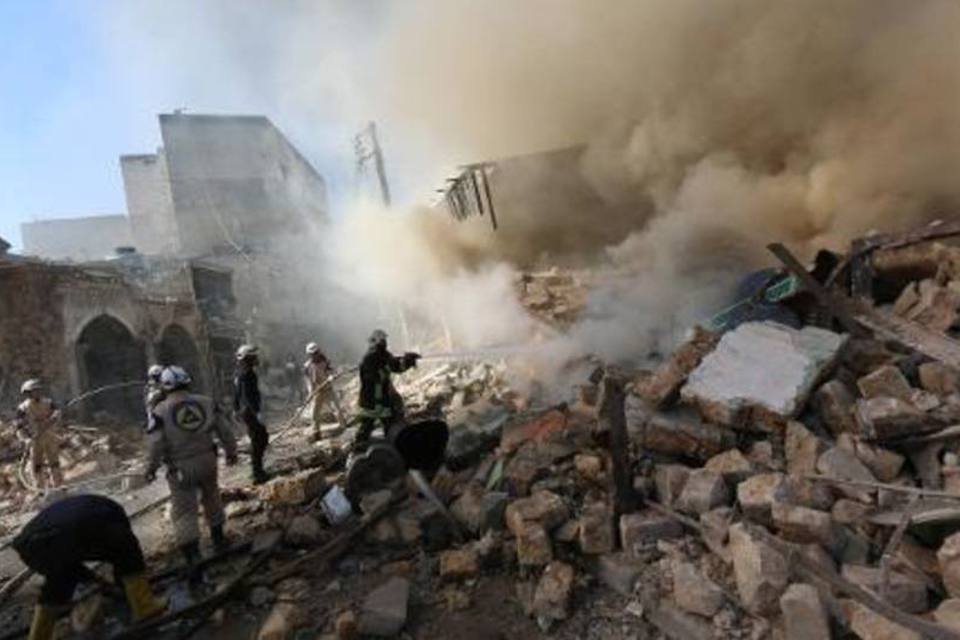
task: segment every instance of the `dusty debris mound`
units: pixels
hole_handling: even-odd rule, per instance
[[[500,636],[726,638],[960,638],[960,508],[960,428],[960,345],[951,338],[960,302],[951,296],[952,271],[928,264],[953,253],[926,236],[942,229],[915,231],[938,257],[934,259],[903,238],[874,237],[837,261],[829,274],[783,273],[804,281],[792,311],[808,323],[792,326],[740,317],[739,324],[714,331],[699,329],[654,371],[632,372],[607,367],[585,382],[578,397],[556,407],[530,411],[504,383],[496,367],[452,368],[404,388],[413,405],[442,413],[452,425],[448,462],[431,480],[439,505],[413,486],[372,494],[359,501],[365,525],[334,564],[338,572],[309,612],[277,612],[278,600],[269,619],[289,621],[274,638],[306,626],[328,637],[462,637],[475,625]],[[339,534],[319,517],[314,501],[278,486],[259,498],[267,522],[284,524],[286,545],[300,545],[309,557]],[[337,476],[327,474],[318,497]]]
[[[525,272],[516,278],[515,286],[519,300],[531,315],[548,324],[559,328],[568,326],[574,323],[586,306],[590,282],[590,273],[583,271],[575,271],[561,270],[555,267],[547,272]]]
[[[78,483],[92,477],[118,473],[123,467],[124,459],[132,458],[139,447],[141,437],[138,431],[129,437],[124,437],[115,430],[104,430],[85,424],[68,423],[60,431],[60,461],[66,484]],[[20,439],[12,423],[0,419],[0,504],[0,518],[19,511],[24,505],[31,504],[36,497],[36,482],[29,464],[27,443]]]

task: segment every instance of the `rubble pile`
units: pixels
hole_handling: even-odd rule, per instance
[[[139,432],[125,438],[118,432],[92,428],[87,425],[67,424],[61,432],[60,462],[66,484],[79,482],[92,477],[119,472],[125,458],[132,458],[139,447],[141,436]],[[0,420],[0,477],[0,517],[19,511],[25,505],[31,504],[37,496],[31,489],[35,482],[27,459],[28,445],[18,436],[12,423]]]
[[[950,245],[871,236],[869,247],[838,260],[832,274],[796,274],[805,284],[790,312],[811,321],[792,325],[737,314],[737,323],[714,331],[698,327],[656,369],[639,371],[607,364],[592,371],[566,403],[542,407],[509,385],[507,363],[448,364],[397,379],[414,429],[418,416],[442,417],[450,428],[445,464],[427,472],[430,490],[412,474],[399,476],[344,502],[352,426],[318,442],[297,443],[293,455],[273,462],[274,478],[262,486],[234,486],[224,492],[231,532],[246,540],[272,536],[269,561],[246,582],[240,619],[256,618],[261,640],[297,637],[299,630],[327,640],[363,637],[474,637],[489,637],[761,639],[960,637],[960,343],[953,341],[960,315]],[[572,282],[555,273],[543,279],[547,299]]]
[[[554,327],[565,327],[575,322],[586,305],[591,279],[589,272],[561,270],[556,267],[546,272],[524,273],[518,276],[515,285],[519,300],[532,316]]]
[[[842,329],[837,325],[792,327],[769,321],[747,321],[722,334],[699,329],[654,371],[628,373],[623,414],[630,442],[629,469],[637,501],[625,502],[614,488],[617,460],[605,416],[608,379],[591,379],[592,391],[556,408],[532,413],[505,402],[493,419],[452,420],[451,445],[458,455],[461,438],[473,449],[433,479],[457,524],[419,498],[372,528],[366,541],[382,548],[413,550],[418,560],[400,589],[387,563],[379,583],[401,593],[421,625],[426,603],[463,613],[482,606],[484,584],[514,583],[505,600],[524,612],[539,629],[563,637],[590,637],[755,638],[914,638],[960,633],[960,504],[960,428],[960,372],[911,340]],[[927,280],[905,282],[900,299],[878,300],[865,313],[897,314],[909,324],[950,337],[960,308],[941,269]],[[357,621],[362,630],[377,590],[340,613],[343,621]],[[617,616],[598,615],[605,593],[619,599]],[[349,637],[340,623],[324,628],[332,637]],[[878,286],[890,286],[889,275],[877,270]]]

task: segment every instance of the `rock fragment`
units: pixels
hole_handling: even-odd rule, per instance
[[[789,570],[785,559],[778,553],[753,535],[745,524],[739,523],[729,527],[729,545],[733,562],[735,579],[738,592],[745,608],[752,613],[762,616],[774,613],[779,605],[779,598],[788,585]]]
[[[575,572],[572,566],[562,562],[554,561],[547,565],[538,583],[534,594],[532,608],[541,629],[545,631],[549,630],[555,622],[566,619],[569,615],[570,602],[574,584]]]
[[[788,418],[793,417],[800,411],[816,384],[833,364],[846,338],[838,334],[811,326],[798,330],[772,322],[748,322],[725,334],[714,351],[704,357],[701,363],[691,374],[681,392],[683,399],[696,405],[707,420],[725,425],[741,425],[745,417],[743,412],[756,408],[771,414]]]
[[[786,634],[786,640],[818,640],[829,639],[831,635],[828,615],[817,590],[813,585],[804,583],[791,584],[780,598],[780,608],[783,615]]]
[[[385,583],[371,592],[364,601],[359,618],[359,630],[361,634],[379,637],[391,637],[399,634],[406,623],[410,588],[409,580],[399,577],[392,577]]]
[[[700,570],[690,562],[679,558],[674,558],[671,563],[671,571],[673,579],[673,597],[677,605],[683,610],[707,617],[713,616],[724,605],[725,597],[721,589],[711,580],[702,574]]]

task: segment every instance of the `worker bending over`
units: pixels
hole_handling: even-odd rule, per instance
[[[228,545],[223,529],[226,517],[222,503],[218,481],[217,449],[214,436],[225,450],[227,465],[234,465],[237,460],[237,449],[235,437],[211,398],[189,392],[191,378],[182,368],[174,366],[165,369],[161,375],[161,383],[166,396],[153,410],[150,431],[148,435],[149,448],[146,477],[152,483],[161,464],[166,465],[172,510],[171,516],[176,540],[187,563],[191,582],[198,582],[201,576],[195,567],[199,557],[198,497],[202,503],[212,542],[218,552],[226,549]]]
[[[22,384],[21,393],[25,398],[17,408],[14,425],[21,438],[29,441],[31,448],[31,460],[33,472],[39,489],[43,489],[49,486],[58,487],[64,482],[59,459],[60,439],[58,431],[61,415],[51,398],[43,396],[43,386],[40,380],[30,379]]]
[[[252,480],[257,484],[265,483],[269,478],[264,468],[263,460],[269,441],[268,432],[260,417],[261,407],[261,397],[256,369],[259,363],[259,354],[257,348],[251,345],[242,345],[236,353],[237,365],[234,381],[234,411],[236,419],[246,426],[251,445]]]
[[[387,333],[378,329],[371,334],[367,353],[362,360],[359,369],[361,383],[359,396],[360,416],[360,427],[355,442],[357,451],[365,449],[375,428],[382,427],[386,436],[391,427],[403,421],[405,412],[404,402],[392,383],[392,374],[403,372],[415,366],[420,357],[417,353],[409,352],[398,358],[389,352],[387,345]]]
[[[78,495],[62,499],[45,508],[26,524],[11,545],[28,568],[45,577],[29,633],[29,640],[50,640],[53,636],[57,617],[68,610],[78,583],[98,580],[83,562],[104,562],[112,565],[115,583],[123,586],[134,622],[163,613],[166,604],[155,597],[145,577],[145,566],[141,547],[131,528],[130,522],[121,505],[105,497],[93,495]]]

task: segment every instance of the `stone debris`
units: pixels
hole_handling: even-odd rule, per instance
[[[786,640],[821,640],[831,637],[830,624],[828,614],[817,589],[813,585],[805,583],[794,583],[788,587],[780,599],[780,608],[783,615]]]
[[[737,589],[744,607],[755,615],[767,615],[776,611],[780,596],[788,585],[789,571],[786,559],[759,539],[743,524],[735,524],[729,530],[729,541]]]
[[[683,399],[697,406],[708,421],[724,425],[741,426],[749,419],[747,411],[756,409],[786,418],[797,415],[817,383],[833,365],[846,337],[813,326],[798,330],[770,322],[748,322],[725,334],[714,351],[704,357],[699,367],[692,372],[681,392]]]
[[[673,593],[676,604],[683,610],[709,618],[716,614],[725,603],[725,597],[721,589],[711,580],[705,576],[691,563],[682,559],[674,558],[671,565],[671,571],[673,579]]]
[[[676,502],[677,509],[686,513],[698,515],[728,503],[730,496],[726,482],[720,474],[706,469],[699,469],[690,473],[682,491]]]
[[[358,627],[360,634],[380,637],[392,637],[398,635],[406,623],[410,590],[410,582],[406,579],[399,577],[392,577],[385,583],[371,592],[364,601],[360,613]]]
[[[555,622],[563,620],[568,617],[575,576],[575,569],[568,564],[559,561],[555,561],[547,565],[537,585],[533,599],[532,608],[538,624],[546,632]]]
[[[719,339],[719,335],[697,326],[693,331],[693,335],[675,350],[665,363],[644,380],[637,384],[637,394],[654,407],[661,407],[675,397],[691,372],[699,365],[704,356],[714,349]]]
[[[461,549],[446,551],[441,554],[439,568],[440,578],[447,580],[456,580],[474,577],[478,574],[480,567],[480,563],[478,555],[476,551],[469,547]]]
[[[310,571],[295,584],[260,584],[244,592],[245,604],[263,620],[257,638],[290,638],[300,629],[322,638],[418,637],[441,616],[527,615],[526,629],[560,636],[707,638],[810,640],[853,635],[868,640],[922,636],[852,599],[823,576],[857,586],[883,598],[896,609],[960,630],[960,542],[956,504],[948,496],[916,495],[922,487],[960,495],[960,438],[951,429],[960,422],[960,373],[915,343],[850,335],[814,326],[748,320],[722,333],[699,328],[651,370],[619,370],[587,357],[570,365],[573,382],[566,397],[561,389],[513,390],[507,364],[442,365],[418,382],[398,381],[411,415],[443,416],[451,428],[445,465],[429,474],[439,506],[414,485],[400,482],[357,498],[350,517],[335,525],[320,517],[319,500],[338,480],[346,462],[337,445],[323,442],[264,485],[224,495],[232,521],[282,532],[282,554],[297,558],[327,544],[350,523],[385,512],[352,541],[319,592]],[[960,280],[944,281],[938,267],[925,281],[908,284],[889,312],[957,338]],[[559,271],[523,280],[524,303],[556,328],[568,322],[574,309],[563,297],[581,282]],[[600,388],[608,401],[614,373],[624,383],[625,448],[610,451],[620,432],[597,417]],[[609,636],[591,630],[602,618],[618,629]],[[487,587],[496,583],[498,611],[491,615]],[[313,601],[323,602],[323,620],[311,619]],[[73,472],[80,472],[93,456],[78,455]],[[800,565],[818,567],[817,575],[795,570]]]

